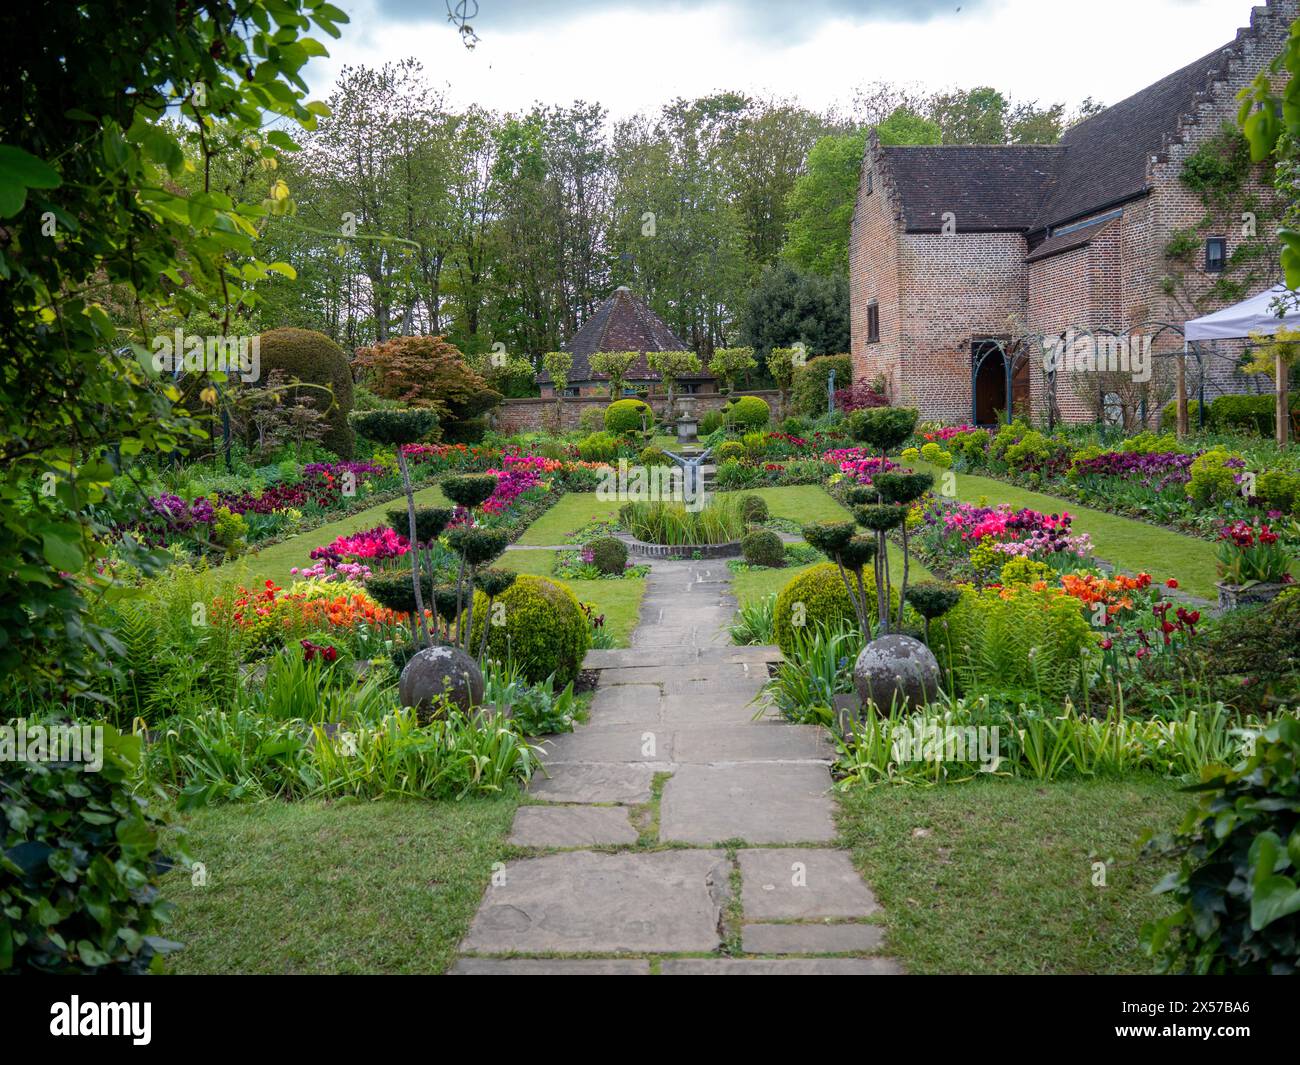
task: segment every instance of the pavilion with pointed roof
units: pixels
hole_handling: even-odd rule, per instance
[[[565,392],[565,396],[607,395],[609,387],[608,376],[592,370],[589,357],[598,352],[617,351],[637,351],[639,355],[628,372],[625,392],[632,395],[648,386],[652,392],[661,378],[648,364],[646,353],[661,351],[686,351],[687,347],[665,322],[625,286],[620,286],[599,306],[564,345],[564,349],[573,355],[573,363]],[[716,378],[703,369],[698,376],[679,381],[674,388],[679,395],[717,391]],[[543,397],[555,397],[554,386],[549,374],[544,370],[536,376]]]

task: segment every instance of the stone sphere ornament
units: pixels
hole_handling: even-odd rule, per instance
[[[907,711],[918,710],[939,696],[941,673],[936,656],[920,641],[907,635],[889,634],[872,641],[862,650],[854,666],[853,676],[855,688],[864,706],[874,706],[879,712],[886,713],[893,707]]]
[[[421,650],[412,657],[403,670],[399,682],[400,705],[415,708],[421,721],[431,718],[434,702],[444,693],[452,705],[466,713],[483,701],[484,683],[481,671],[473,658],[460,648],[446,645],[436,645]]]

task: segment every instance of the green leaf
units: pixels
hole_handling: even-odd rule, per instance
[[[1259,931],[1278,919],[1300,911],[1300,889],[1292,879],[1282,876],[1270,876],[1255,884],[1251,902],[1251,928],[1255,931]]]
[[[79,530],[68,528],[45,531],[43,538],[43,553],[47,562],[57,570],[73,573],[80,572],[85,564],[85,556],[81,541]]]

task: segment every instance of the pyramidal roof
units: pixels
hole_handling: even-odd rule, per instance
[[[607,380],[607,376],[590,370],[589,358],[593,353],[608,351],[636,351],[641,353],[627,374],[629,380],[659,380],[659,375],[650,369],[645,356],[646,352],[688,349],[667,324],[625,286],[620,286],[601,304],[572,336],[563,348],[573,355],[573,365],[569,377],[569,384],[585,381]],[[544,371],[537,375],[539,383],[550,383],[550,376]]]

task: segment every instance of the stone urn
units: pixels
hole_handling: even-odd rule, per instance
[[[697,442],[698,436],[698,421],[694,415],[688,412],[683,414],[676,420],[676,432],[678,442],[684,444]]]
[[[399,682],[399,698],[402,706],[415,708],[421,721],[431,718],[434,699],[445,694],[452,705],[466,713],[481,702],[484,694],[484,683],[481,671],[475,661],[461,648],[445,645],[436,645],[421,650],[412,657],[403,670]]]
[[[1228,610],[1243,606],[1256,605],[1268,602],[1277,597],[1288,585],[1280,582],[1266,583],[1261,582],[1239,585],[1234,585],[1224,582],[1215,582],[1218,593],[1218,604],[1221,609]]]
[[[853,676],[855,688],[864,706],[874,706],[879,713],[886,713],[893,707],[907,711],[918,710],[939,696],[941,672],[936,658],[926,645],[913,637],[899,634],[889,634],[871,641],[861,652],[854,666]]]

